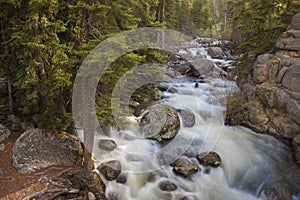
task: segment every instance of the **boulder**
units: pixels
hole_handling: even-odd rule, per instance
[[[296,30],[292,29],[290,30],[289,30],[285,33],[287,33],[288,37],[299,38],[300,38],[300,30]]]
[[[277,109],[282,111],[285,112],[287,111],[287,105],[288,101],[290,98],[290,97],[287,93],[282,90],[278,88],[275,90],[274,97],[274,105],[276,109],[277,107]]]
[[[300,38],[294,38],[290,37],[288,38],[283,38],[277,41],[276,45],[275,46],[280,49],[295,51],[299,51],[300,49]]]
[[[168,85],[167,83],[161,83],[156,87],[162,91],[166,91],[172,93],[177,93],[177,89]]]
[[[120,161],[116,160],[112,160],[112,161],[105,162],[100,164],[101,165],[97,168],[106,179],[110,181],[117,179],[117,178],[121,172],[121,165]]]
[[[127,181],[127,174],[121,172],[117,178],[116,181],[118,183],[125,184]]]
[[[282,80],[282,85],[289,90],[296,92],[300,92],[300,86],[299,88],[300,82],[300,61],[299,61],[295,63],[286,71]]]
[[[180,112],[179,112],[181,116],[184,128],[185,127],[193,127],[195,123],[195,115],[191,112],[187,110],[180,110]]]
[[[6,141],[11,134],[10,130],[8,129],[4,126],[0,124],[0,143],[2,143]]]
[[[106,151],[113,151],[117,146],[116,142],[112,140],[108,139],[103,139],[99,141],[98,144],[98,148]]]
[[[295,100],[294,99],[290,99],[287,104],[287,111],[289,115],[289,117],[295,121],[296,123],[300,125],[300,107],[299,103]]]
[[[197,157],[197,159],[201,165],[205,166],[209,166],[216,167],[220,166],[221,162],[221,159],[219,155],[215,152],[206,152],[199,154]]]
[[[257,58],[257,63],[260,64],[265,64],[269,61],[270,57],[270,54],[262,54],[264,55],[259,55]]]
[[[270,65],[268,64],[258,64],[258,62],[254,65],[253,76],[253,80],[257,83],[262,83],[268,80],[269,75],[269,71]]]
[[[218,47],[209,47],[208,50],[208,54],[213,58],[218,59],[222,59],[223,57],[224,52],[223,52],[222,48]]]
[[[79,140],[74,136],[67,133],[63,132],[46,131],[38,129],[30,129],[23,133],[16,141],[12,148],[11,155],[13,165],[19,172],[23,173],[27,173],[32,172],[38,169],[44,168],[52,165],[65,166],[81,166],[83,159],[83,152],[82,147]]]
[[[298,30],[300,30],[300,12],[298,12],[298,13],[294,15],[291,21],[291,23],[290,28]]]
[[[160,190],[165,191],[173,191],[177,189],[177,186],[172,182],[168,180],[163,180],[165,181],[161,181],[158,186],[159,186]]]
[[[175,173],[176,174],[184,177],[188,177],[193,174],[197,172],[198,171],[198,167],[197,166],[192,160],[185,156],[180,157],[177,161],[175,161],[173,170]]]
[[[180,126],[180,122],[179,117],[176,111],[171,107],[167,105],[161,104],[157,104],[150,107],[144,112],[142,113],[141,118],[141,122],[140,124],[141,128],[142,136],[149,139],[154,139],[158,141],[169,140],[175,137],[179,130]]]
[[[213,71],[214,69],[214,63],[211,61],[205,58],[197,58],[192,61],[194,62],[191,62],[192,69],[192,73],[194,77],[198,77],[202,75],[205,75]]]
[[[299,134],[295,136],[294,136],[292,140],[292,141],[293,155],[292,153],[293,159],[297,162],[295,163],[300,164],[300,134]]]

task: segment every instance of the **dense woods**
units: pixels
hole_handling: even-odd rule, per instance
[[[256,54],[272,49],[274,42],[286,28],[293,14],[300,10],[300,0],[185,0],[74,0],[70,1],[62,0],[0,0],[0,26],[1,30],[0,69],[0,112],[1,121],[5,121],[10,114],[14,114],[23,120],[40,128],[63,130],[68,130],[72,124],[71,101],[73,83],[78,69],[85,56],[98,44],[106,38],[117,33],[135,28],[157,26],[174,29],[185,33],[191,36],[207,36],[232,40],[233,46],[246,53]],[[163,62],[165,57],[155,50],[142,50],[140,51],[132,52],[120,58],[113,63],[99,82],[96,104],[102,106],[97,108],[97,113],[101,122],[106,126],[113,124],[110,114],[110,96],[115,82],[129,69],[144,63],[153,62]]]

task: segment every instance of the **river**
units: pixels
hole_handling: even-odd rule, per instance
[[[107,188],[106,193],[111,199],[126,200],[232,200],[242,200],[267,199],[264,194],[265,189],[269,187],[279,187],[284,191],[286,187],[292,194],[292,200],[300,199],[300,168],[291,159],[289,147],[271,136],[258,134],[243,127],[230,127],[224,125],[224,118],[226,110],[226,96],[237,90],[235,83],[217,76],[207,77],[204,82],[195,87],[195,79],[178,76],[168,85],[177,89],[177,93],[164,92],[164,98],[158,102],[166,104],[177,109],[190,110],[195,116],[195,125],[191,127],[181,127],[179,132],[173,141],[164,146],[155,141],[141,138],[129,139],[121,134],[134,135],[135,129],[127,130],[120,132],[112,128],[110,137],[119,145],[116,149],[109,153],[104,153],[98,149],[98,142],[103,136],[95,135],[94,156],[98,163],[109,160],[120,160],[122,167],[122,173],[127,176],[125,184],[114,181],[106,181]],[[168,156],[175,157],[187,151],[194,155],[208,151],[214,151],[218,153],[222,160],[221,166],[217,168],[209,168],[201,166],[194,157],[190,158],[196,163],[200,170],[188,178],[177,176],[173,171],[173,167],[167,164],[162,164],[161,157]],[[195,57],[200,54],[215,62],[230,66],[230,61],[211,59],[207,54],[207,48],[193,44],[191,47],[180,50],[179,54],[187,53]],[[165,180],[171,180],[178,188],[171,192],[163,191],[158,187],[159,183]]]

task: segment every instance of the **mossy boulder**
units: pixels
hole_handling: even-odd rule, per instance
[[[178,132],[180,128],[180,120],[178,115],[176,111],[171,107],[167,105],[161,104],[157,104],[148,108],[141,116],[141,124],[140,122],[142,136],[145,138],[158,140],[156,141],[170,140],[175,137]]]
[[[219,155],[215,152],[209,151],[211,152],[206,152],[202,153],[197,156],[197,159],[201,165],[205,166],[209,166],[216,167],[220,166],[221,162],[221,159]]]
[[[97,168],[106,179],[110,181],[117,179],[121,172],[121,168],[122,169],[120,161],[116,160],[112,160],[112,161],[105,162],[100,164],[101,165]]]
[[[175,173],[176,174],[184,177],[188,177],[193,174],[197,172],[198,171],[198,167],[197,166],[192,160],[185,156],[180,157],[177,161],[175,161],[173,170]]]

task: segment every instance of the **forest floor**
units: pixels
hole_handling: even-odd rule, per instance
[[[18,132],[12,132],[11,136],[5,142],[5,149],[0,152],[0,200],[19,200],[26,199],[47,199],[51,195],[56,192],[57,193],[62,192],[65,187],[62,178],[59,177],[62,171],[69,169],[65,167],[50,167],[39,170],[33,173],[25,174],[20,173],[13,167],[12,162],[10,155],[11,150],[17,138],[21,135],[21,131]],[[41,198],[38,196],[42,196]]]

